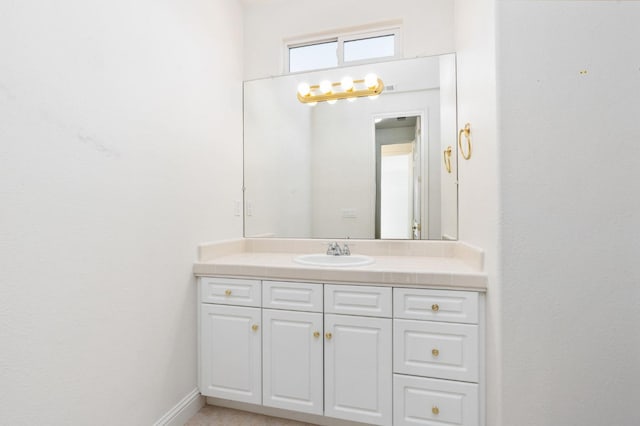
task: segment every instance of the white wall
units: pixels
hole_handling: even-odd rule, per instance
[[[0,424],[95,425],[151,425],[165,412],[196,387],[196,289],[191,270],[198,242],[242,236],[242,218],[233,216],[233,200],[241,198],[241,124],[242,28],[241,7],[234,1],[79,1],[34,1],[0,2],[0,267]]]
[[[403,34],[402,38],[404,57],[426,56],[454,52],[453,28],[454,24],[453,0],[397,0],[393,2],[382,0],[370,0],[366,2],[355,0],[327,0],[320,2],[316,0],[244,0],[244,33],[245,46],[244,63],[244,79],[252,79],[282,74],[284,69],[284,44],[285,40],[312,35],[333,34],[337,31],[361,29],[373,23],[402,23]]]
[[[496,95],[496,53],[495,0],[455,0],[455,38],[457,65],[458,109],[458,129],[463,128],[466,122],[470,123],[473,152],[471,159],[467,161],[458,154],[459,194],[459,239],[485,250],[485,269],[488,273],[486,361],[487,371],[487,426],[502,426],[500,415],[502,404],[500,400],[501,391],[500,286],[498,248],[498,236],[500,231],[499,192],[499,184],[497,172],[501,154],[498,148]],[[505,426],[521,426],[516,422],[503,424]]]
[[[269,236],[307,238],[311,236],[311,136],[310,132],[311,118],[311,108],[300,103],[295,95],[298,83],[294,76],[284,76],[279,78],[254,80],[245,83],[244,92],[244,122],[252,124],[245,127],[244,135],[245,209],[245,236]]]
[[[640,424],[638,384],[640,380],[640,272],[637,267],[640,250],[640,159],[640,131],[637,125],[640,110],[640,53],[639,2],[579,1],[503,1],[499,8],[499,91],[501,146],[501,189],[503,224],[501,235],[504,389],[502,404],[504,425],[534,426],[559,425],[599,426],[604,425],[631,426]]]

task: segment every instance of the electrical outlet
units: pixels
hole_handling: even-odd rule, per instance
[[[357,216],[356,209],[352,208],[344,208],[341,210],[342,214],[342,218],[357,218]]]

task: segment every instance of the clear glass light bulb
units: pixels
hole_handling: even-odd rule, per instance
[[[378,79],[377,75],[373,73],[370,73],[365,76],[365,85],[370,89],[375,89],[378,85]]]
[[[322,93],[327,94],[332,92],[332,84],[331,82],[327,80],[324,80],[320,82],[320,89]]]
[[[346,76],[342,78],[341,83],[342,90],[346,92],[353,90],[354,86],[354,82],[353,80],[350,76]]]
[[[309,95],[311,91],[310,86],[309,84],[305,82],[301,82],[298,86],[298,89],[297,89],[300,96],[304,97]]]

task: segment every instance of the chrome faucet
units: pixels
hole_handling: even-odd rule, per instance
[[[337,256],[349,256],[351,253],[349,248],[347,244],[345,243],[343,248],[341,248],[338,242],[333,242],[329,244],[326,254],[328,255]]]

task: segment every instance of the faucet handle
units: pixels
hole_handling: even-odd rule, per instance
[[[328,244],[328,248],[326,254],[329,255],[339,255],[341,254],[341,250],[339,244],[336,242],[332,242]]]
[[[342,250],[342,254],[346,256],[349,256],[351,253],[349,246],[345,243],[343,248]]]

